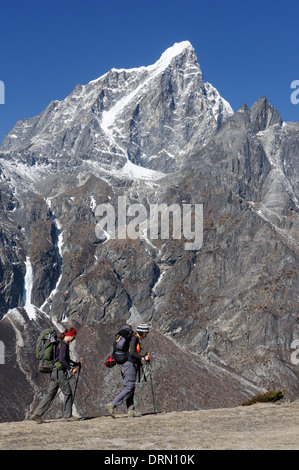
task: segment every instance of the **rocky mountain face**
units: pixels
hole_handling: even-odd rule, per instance
[[[34,347],[41,328],[54,324],[56,328],[75,323],[79,331],[74,353],[87,361],[82,378],[82,394],[77,406],[78,413],[100,413],[109,396],[119,387],[119,370],[105,371],[102,364],[111,347],[115,329],[127,320],[135,327],[139,321],[151,323],[152,333],[149,337],[158,402],[162,410],[233,406],[261,389],[283,388],[288,397],[298,397],[298,366],[290,360],[292,343],[299,338],[298,321],[298,192],[299,188],[298,139],[299,123],[285,123],[264,96],[249,108],[245,105],[236,113],[210,84],[204,81],[194,50],[188,41],[169,48],[154,65],[130,70],[113,70],[84,86],[79,85],[64,101],[51,103],[38,117],[17,122],[0,147],[0,319],[0,337],[6,348],[5,364],[0,366],[3,389],[0,418],[7,420],[25,417],[39,396],[42,378],[35,378]],[[170,234],[164,237],[161,221],[156,239],[150,235],[151,208],[174,205],[180,217],[179,228],[188,220],[195,226],[195,205],[203,208],[202,244],[186,250],[186,236],[174,237],[178,226],[174,211],[169,217]],[[101,238],[97,229],[101,220],[97,208],[105,206],[113,209],[116,232],[114,237],[106,230]],[[135,236],[121,236],[138,211],[144,215],[134,226]],[[191,208],[191,218],[184,217],[183,207]],[[164,394],[166,381],[168,393]]]

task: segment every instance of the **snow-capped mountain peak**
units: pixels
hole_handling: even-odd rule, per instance
[[[174,171],[180,167],[186,155],[194,150],[194,146],[202,145],[206,138],[229,116],[233,113],[230,107],[213,87],[203,81],[202,74],[195,52],[189,41],[182,41],[167,49],[153,65],[132,69],[113,69],[98,79],[92,81],[84,86],[78,85],[72,93],[62,101],[53,101],[39,116],[18,122],[4,140],[1,150],[7,152],[13,151],[26,156],[26,162],[46,163],[55,168],[59,165],[61,171],[65,167],[82,165],[87,166],[89,161],[107,170],[122,168],[128,160],[139,166],[168,173]]]
[[[195,52],[190,42],[188,41],[185,41],[177,43],[165,50],[162,54],[160,58],[154,65],[150,66],[149,65],[149,69],[157,69],[157,68],[161,70],[166,68],[170,64],[173,59],[181,55],[181,54],[185,54],[188,51],[193,53]]]

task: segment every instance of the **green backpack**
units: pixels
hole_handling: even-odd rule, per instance
[[[58,353],[59,339],[56,331],[51,329],[44,329],[38,339],[36,349],[36,358],[39,362],[38,367],[39,371],[43,373],[51,373],[54,367],[54,363],[56,365],[56,361]]]

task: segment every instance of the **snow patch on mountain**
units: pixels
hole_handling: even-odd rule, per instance
[[[31,302],[31,296],[33,285],[33,271],[30,259],[27,255],[25,264],[26,266],[26,272],[24,282],[24,292],[23,294],[24,306],[30,320],[35,320],[36,318],[36,312],[35,307]]]

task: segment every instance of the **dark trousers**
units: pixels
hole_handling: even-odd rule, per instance
[[[123,384],[124,388],[114,399],[112,403],[115,407],[121,404],[125,401],[128,409],[133,409],[134,404],[134,400],[135,384],[138,367],[131,362],[127,361],[122,366],[122,371],[121,371],[123,379]]]
[[[36,409],[34,415],[41,417],[49,408],[57,393],[59,388],[64,396],[64,417],[69,419],[72,415],[72,401],[73,403],[72,391],[65,372],[61,370],[55,370],[51,374],[51,381],[47,393],[43,397],[40,403]]]

